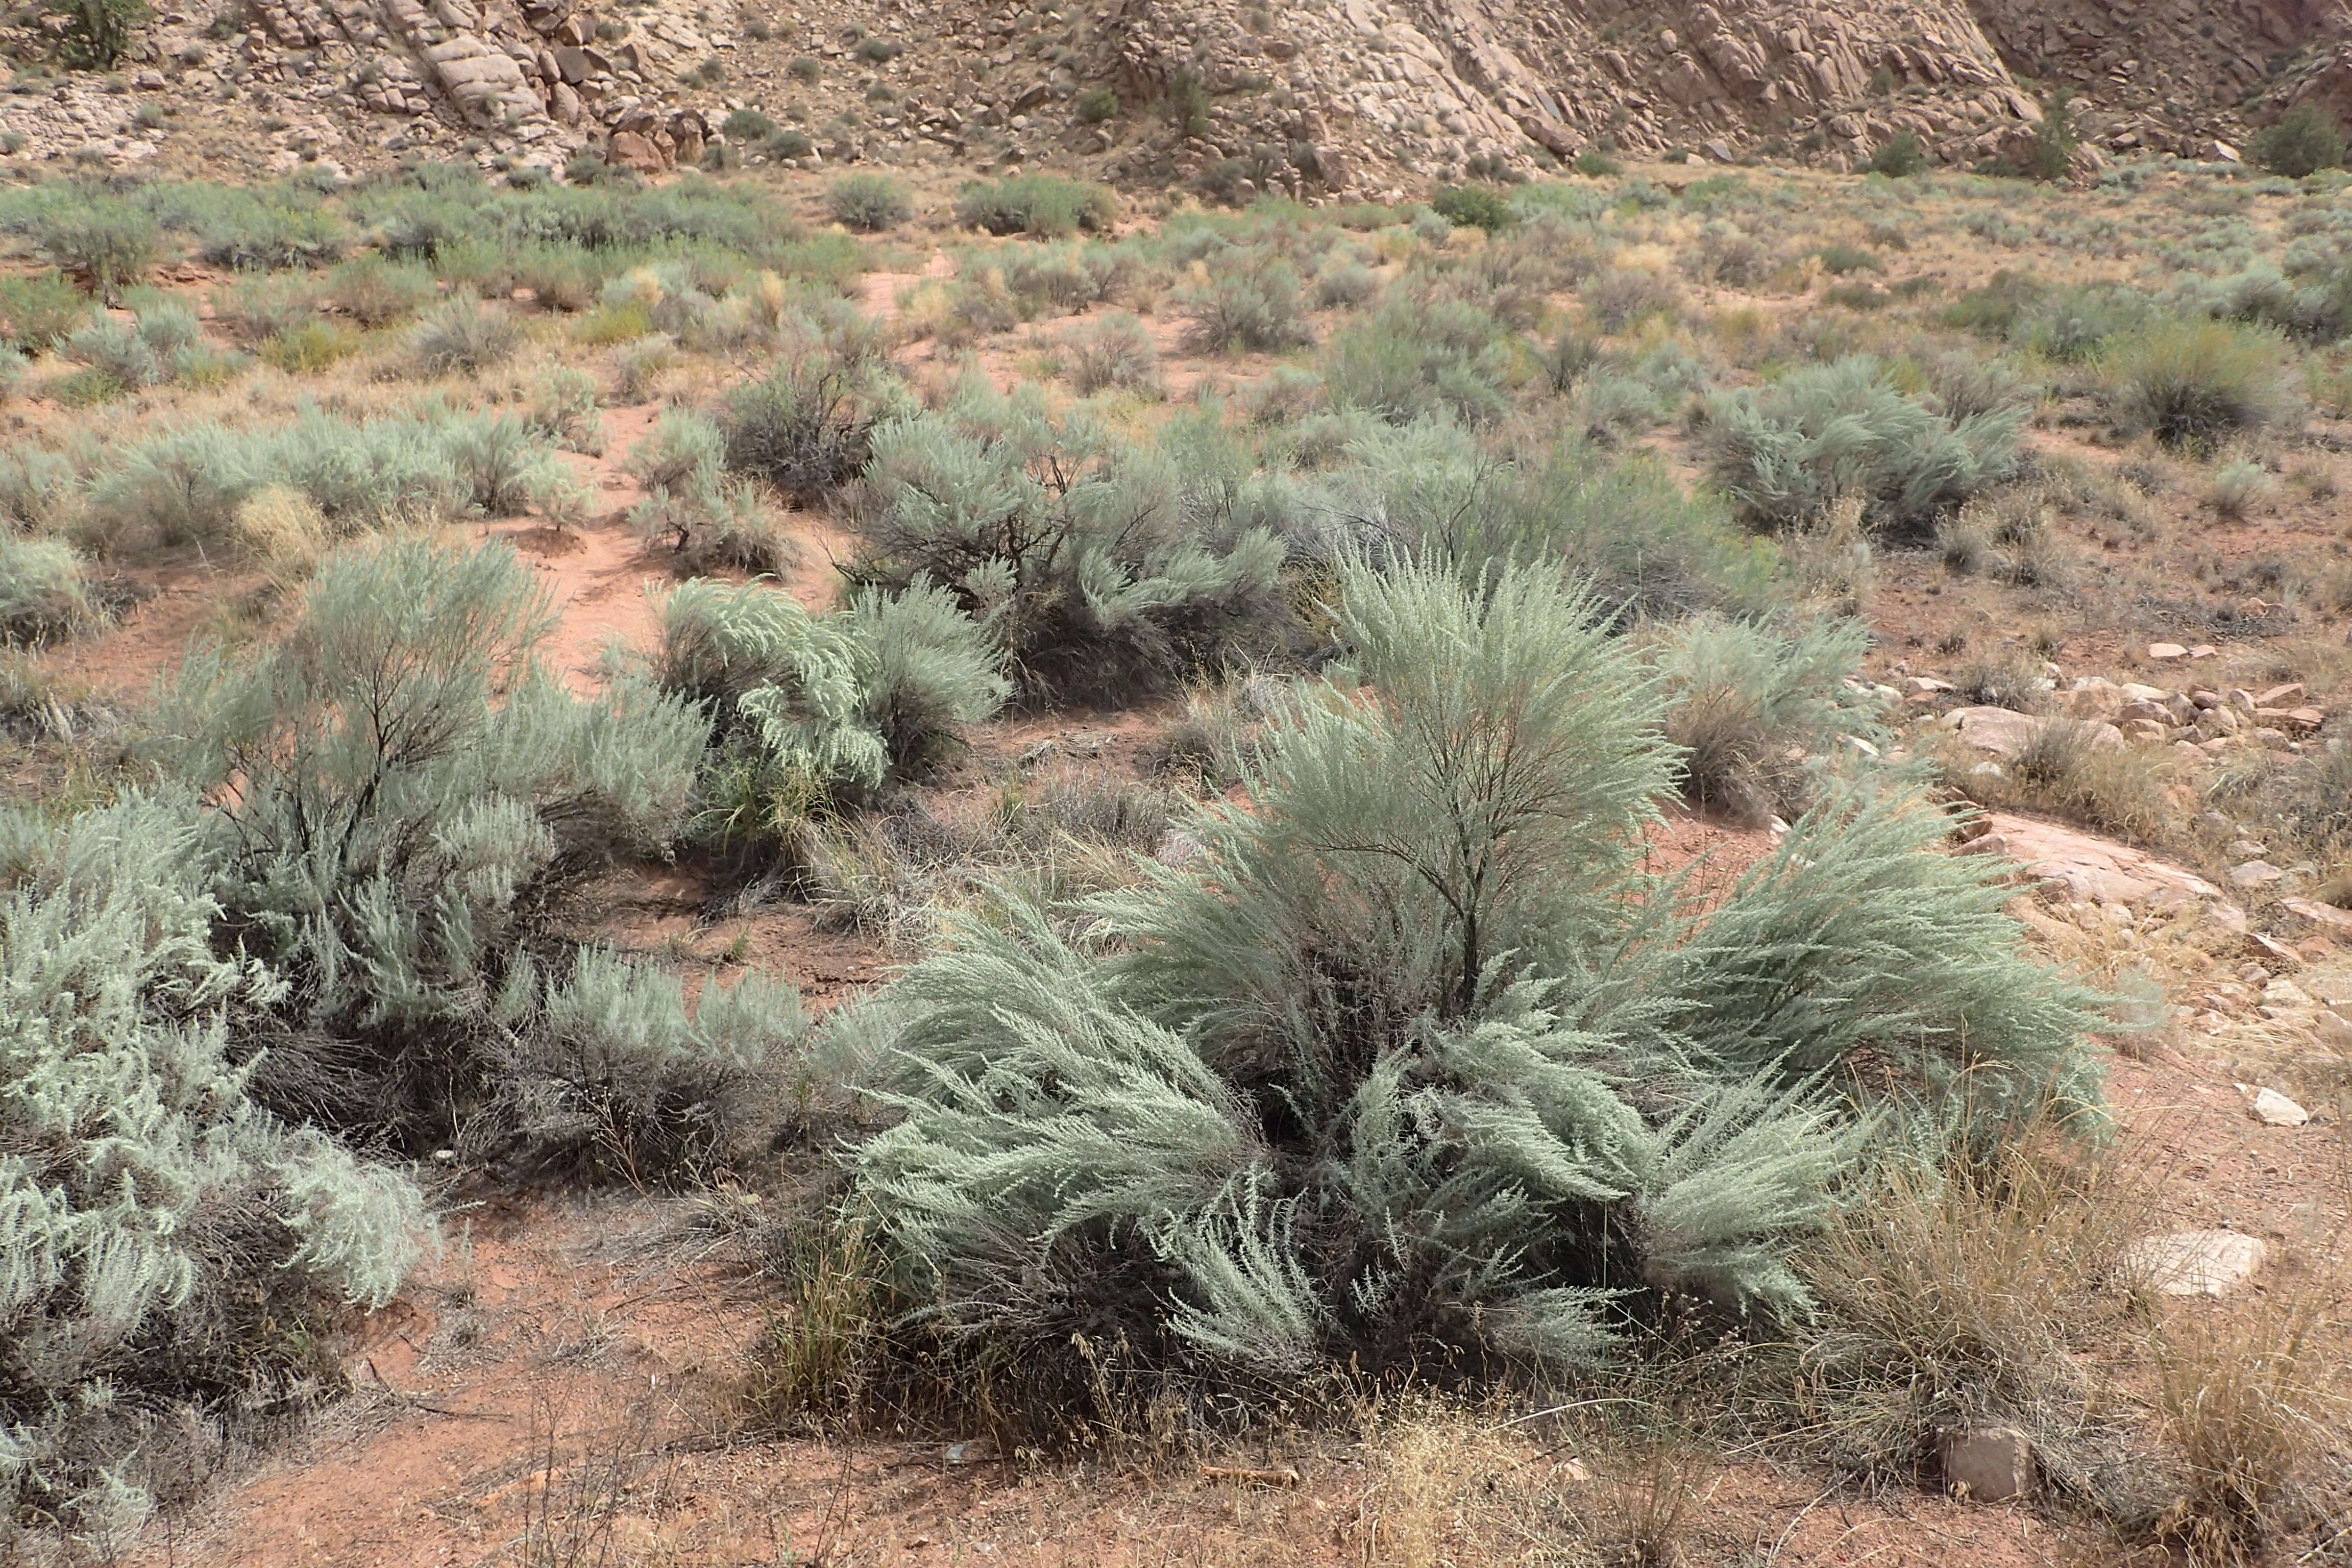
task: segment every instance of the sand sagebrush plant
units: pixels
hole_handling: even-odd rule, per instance
[[[2167,447],[2205,455],[2232,435],[2260,431],[2286,417],[2293,405],[2284,374],[2284,342],[2274,330],[2232,322],[2200,320],[2159,321],[2116,342],[2101,360],[2111,405],[2119,421],[2130,429],[2147,432]]]
[[[1003,395],[976,378],[964,382],[944,409],[898,416],[873,428],[872,458],[857,486],[859,552],[845,570],[854,582],[898,592],[927,582],[940,585],[1000,641],[1018,692],[1032,700],[1076,692],[1131,694],[1139,686],[1171,685],[1193,669],[1275,633],[1280,612],[1274,595],[1286,551],[1281,540],[1246,510],[1227,505],[1219,473],[1190,471],[1164,448],[1118,441],[1082,407],[1057,418],[1034,386]]]
[[[26,536],[0,528],[0,645],[35,645],[64,640],[100,623],[104,618],[89,584],[85,563],[74,548],[63,540]]]
[[[1936,521],[1979,491],[2015,474],[2025,409],[2014,404],[1951,419],[1893,384],[1881,362],[1859,354],[1828,364],[1795,369],[1768,387],[1719,393],[1709,400],[1703,439],[1710,479],[1751,525],[1783,530],[1820,514],[1838,497],[1851,492],[1863,498],[1865,523],[1876,531],[1911,538],[1929,533]]]
[[[625,679],[593,700],[576,700],[534,656],[551,622],[544,588],[502,543],[467,552],[415,539],[365,543],[329,560],[302,595],[290,632],[258,658],[200,648],[176,679],[158,720],[157,754],[170,775],[217,800],[201,819],[225,933],[287,979],[253,1092],[274,1109],[397,1147],[450,1147],[519,1177],[565,1174],[654,1180],[724,1162],[761,1060],[798,1025],[789,1008],[706,990],[698,1010],[685,1010],[654,973],[616,972],[598,957],[534,932],[544,902],[618,852],[658,850],[684,829],[709,725],[685,702]]]
[[[1675,773],[1651,679],[1593,605],[1523,568],[1465,582],[1449,567],[1349,570],[1335,616],[1349,674],[1304,685],[1262,731],[1237,804],[1210,803],[1181,824],[1200,855],[1087,902],[1075,927],[1014,898],[989,920],[965,920],[887,993],[898,1050],[880,1097],[898,1121],[854,1151],[855,1205],[887,1253],[899,1318],[886,1374],[988,1379],[1002,1419],[1061,1435],[1131,1394],[1171,1395],[1206,1419],[1327,1367],[1471,1373],[1580,1365],[1613,1353],[1622,1328],[1677,1297],[1769,1317],[1810,1301],[1788,1251],[1830,1216],[1832,1188],[1862,1159],[1890,1099],[1962,1140],[1990,1141],[2045,1099],[2094,1100],[2087,993],[2027,959],[1981,868],[1932,851],[1944,820],[1899,795],[1843,794],[1798,822],[1781,847],[1706,909],[1677,909],[1672,889],[1642,873],[1643,833]]]
[[[1680,767],[1683,792],[1697,805],[1750,821],[1800,814],[1820,789],[1819,776],[1851,754],[1850,740],[1885,741],[1884,714],[1876,701],[1846,689],[1867,646],[1868,629],[1859,621],[1824,621],[1786,636],[1747,623],[1702,615],[1673,628],[1656,658],[1668,697],[1664,733],[1683,750]]]
[[[103,1541],[137,1520],[154,1494],[202,1481],[206,1436],[312,1399],[334,1373],[311,1352],[314,1337],[353,1304],[380,1305],[400,1286],[424,1239],[424,1204],[405,1175],[363,1165],[338,1142],[263,1111],[250,1093],[254,1057],[241,1021],[278,1004],[288,983],[262,961],[215,941],[220,914],[196,803],[175,789],[132,795],[60,823],[17,805],[0,813],[0,1549],[47,1530]]]

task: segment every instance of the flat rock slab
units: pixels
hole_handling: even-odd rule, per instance
[[[1958,1495],[1977,1501],[2000,1501],[2021,1496],[2032,1489],[2034,1474],[2032,1447],[2025,1436],[2014,1427],[1998,1426],[1948,1431],[1941,1436],[1938,1459],[1946,1485]]]
[[[2266,1260],[2267,1249],[2262,1239],[2229,1230],[2198,1230],[2152,1236],[2134,1244],[2125,1255],[2124,1271],[2129,1282],[2164,1295],[2219,1297],[2231,1293],[2258,1273]]]
[[[2171,910],[2198,904],[2235,930],[2246,929],[2245,916],[2216,886],[2186,868],[2129,847],[2048,822],[1997,812],[1987,814],[1987,833],[1961,847],[1961,853],[2001,855],[2018,863],[2032,880],[2061,883],[2070,900]]]
[[[2252,1096],[2250,1110],[2255,1119],[2267,1125],[2281,1127],[2299,1127],[2308,1123],[2309,1116],[2305,1108],[2289,1097],[2274,1089],[2263,1087]]]

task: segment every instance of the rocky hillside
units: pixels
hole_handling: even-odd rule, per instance
[[[1044,161],[1135,184],[1184,180],[1222,163],[1224,188],[1377,194],[1602,149],[1853,165],[1890,135],[1909,131],[1948,163],[2013,153],[2031,138],[2053,91],[2067,88],[2086,155],[2230,157],[2249,130],[2305,96],[2352,111],[2352,28],[2341,0],[1880,0],[1832,5],[1817,0],[1066,0],[1063,8],[955,0],[726,9],[674,0],[194,0],[142,23],[118,72],[66,72],[56,64],[63,19],[29,6],[10,14],[0,45],[18,70],[0,110],[0,146],[17,163],[251,173],[315,164],[362,168],[414,153],[559,170],[583,150],[648,170],[701,159],[730,109],[756,106],[798,133],[737,150],[749,157],[993,167]]]

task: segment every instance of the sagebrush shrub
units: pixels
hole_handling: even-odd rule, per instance
[[[2286,416],[2290,404],[2282,372],[2284,346],[2276,333],[2266,329],[2222,321],[2194,321],[2158,322],[2116,342],[2102,360],[2113,409],[2127,426],[2147,431],[2167,447],[2191,451],[2209,451],[2230,434],[2263,429]]]
[[[1854,355],[1828,365],[1800,368],[1762,390],[1738,389],[1709,399],[1705,437],[1710,478],[1753,526],[1785,529],[1821,514],[1841,494],[1859,496],[1870,528],[1907,536],[1931,533],[1936,520],[1975,493],[2014,474],[2024,407],[2014,405],[1951,420],[1893,384],[1878,360]]]
[[[856,233],[880,233],[906,222],[913,214],[912,203],[902,184],[886,175],[859,174],[842,177],[829,185],[825,197],[827,215]]]
[[[1843,794],[1796,825],[1784,846],[1709,907],[1660,909],[1639,868],[1644,830],[1675,769],[1645,674],[1593,606],[1521,570],[1467,585],[1444,567],[1348,574],[1337,622],[1355,674],[1305,689],[1270,720],[1250,761],[1244,805],[1208,804],[1183,825],[1201,853],[1085,904],[1081,939],[1014,897],[998,920],[963,921],[868,1015],[901,1055],[880,1096],[898,1121],[854,1150],[855,1196],[912,1312],[894,1320],[878,1371],[952,1405],[984,1374],[999,1418],[1056,1432],[1181,1387],[1192,1411],[1242,1410],[1320,1368],[1475,1375],[1510,1366],[1568,1368],[1608,1353],[1622,1327],[1676,1298],[1769,1316],[1805,1307],[1787,1249],[1831,1214],[1832,1186],[1862,1157],[1886,1096],[1921,1118],[1990,1136],[2045,1095],[2089,1097],[2087,994],[2027,958],[1984,868],[1934,852],[1941,815],[1903,798]]]
[[[429,374],[476,374],[509,358],[521,344],[521,325],[511,314],[500,309],[463,301],[453,301],[429,316],[415,331],[411,344],[421,366]]]
[[[95,624],[100,617],[88,583],[84,563],[71,546],[60,540],[23,536],[0,526],[0,644],[37,644],[64,639]]]
[[[552,622],[544,588],[503,544],[468,552],[414,539],[365,545],[330,559],[303,594],[292,631],[257,657],[200,648],[181,674],[159,719],[158,753],[171,774],[205,792],[237,778],[204,818],[226,930],[289,982],[272,1007],[278,1028],[253,1089],[269,1106],[403,1148],[446,1147],[528,1165],[515,1131],[530,1106],[592,1092],[592,1085],[512,1083],[497,1068],[513,1042],[486,1022],[527,1013],[533,982],[520,957],[536,908],[614,853],[657,850],[683,827],[708,725],[685,704],[625,680],[593,700],[575,700],[532,655]],[[676,1054],[693,1046],[645,1026],[636,1070],[656,1084],[682,1071]],[[721,1161],[740,1105],[705,1105],[691,1160]],[[671,1170],[639,1165],[635,1176],[656,1180]]]
[[[1498,416],[1508,405],[1507,387],[1515,362],[1515,343],[1499,321],[1483,309],[1465,301],[1417,301],[1393,298],[1378,310],[1349,321],[1334,334],[1320,355],[1319,367],[1333,407],[1364,409],[1389,422],[1402,424],[1444,409],[1473,423]]]
[[[999,648],[943,589],[923,583],[895,594],[862,589],[843,609],[815,616],[771,583],[728,585],[699,578],[682,584],[661,600],[662,643],[656,669],[664,689],[699,704],[709,714],[722,743],[743,739],[755,744],[761,764],[805,782],[807,803],[866,796],[890,781],[922,777],[960,744],[964,729],[993,716],[1009,695]]]
[[[1857,621],[1826,621],[1786,636],[1747,623],[1699,616],[1672,629],[1656,661],[1666,693],[1665,735],[1684,751],[1678,765],[1683,791],[1696,805],[1757,823],[1776,813],[1792,818],[1811,805],[1824,776],[1843,760],[1835,753],[1848,737],[1884,741],[1883,724],[1874,702],[1845,689],[1868,644],[1867,628]]]
[[[1303,345],[1313,341],[1313,331],[1306,320],[1300,279],[1295,265],[1276,254],[1264,252],[1228,258],[1207,277],[1179,290],[1172,302],[1173,311],[1186,320],[1185,345],[1198,353],[1266,352]]]
[[[846,571],[855,581],[898,590],[926,581],[941,584],[1001,638],[1022,693],[1031,699],[1170,682],[1230,647],[1264,634],[1285,549],[1268,531],[1224,513],[1160,451],[1120,448],[1082,412],[1057,423],[1033,387],[1007,395],[969,382],[945,412],[914,414],[876,426],[855,520],[862,546]]]
[[[283,979],[220,937],[201,811],[191,797],[137,794],[58,824],[16,807],[0,813],[0,1544],[41,1523],[99,1539],[135,1520],[151,1489],[202,1479],[173,1474],[170,1433],[315,1396],[317,1366],[304,1347],[352,1304],[380,1305],[401,1285],[425,1229],[422,1200],[405,1176],[361,1165],[337,1142],[269,1115],[253,1102],[253,1043],[232,1033],[284,995]]]
[[[1061,350],[1067,363],[1069,380],[1079,393],[1089,395],[1113,388],[1156,395],[1162,385],[1156,345],[1140,321],[1129,312],[1114,312],[1072,329],[1062,338]]]
[[[1117,200],[1106,186],[1046,174],[1024,174],[967,186],[959,198],[956,213],[957,223],[997,235],[1026,234],[1044,238],[1063,238],[1077,231],[1108,232],[1117,220]]]
[[[836,489],[866,463],[874,422],[889,405],[889,377],[877,363],[843,353],[834,345],[806,340],[788,347],[767,375],[740,384],[729,391],[720,417],[725,462],[735,470],[758,477],[787,496],[814,500]]]

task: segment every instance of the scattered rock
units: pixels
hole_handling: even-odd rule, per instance
[[[2011,1500],[2032,1490],[2035,1472],[2031,1443],[2021,1432],[2008,1426],[1946,1431],[1939,1444],[1939,1464],[1945,1482],[1955,1494],[1971,1500],[1990,1502]]]
[[[2189,650],[2186,646],[2168,642],[2161,642],[2149,645],[2146,651],[2147,658],[2153,661],[2162,662],[2185,659],[2189,658]]]
[[[2197,1230],[2154,1236],[2134,1244],[2125,1255],[2124,1274],[2133,1286],[2169,1296],[2225,1296],[2248,1281],[2264,1266],[2268,1249],[2260,1238],[2228,1230]]]
[[[2254,1118],[2266,1125],[2280,1127],[2301,1127],[2309,1121],[2308,1112],[2294,1100],[2272,1089],[2263,1088],[2256,1091],[2252,1100],[2250,1109]]]
[[[2280,899],[2276,907],[2325,934],[2346,940],[2352,940],[2352,910],[2299,897]]]
[[[2284,881],[2285,872],[2260,858],[2241,863],[2231,868],[2226,876],[2231,886],[2243,892],[2255,892],[2276,887]]]

